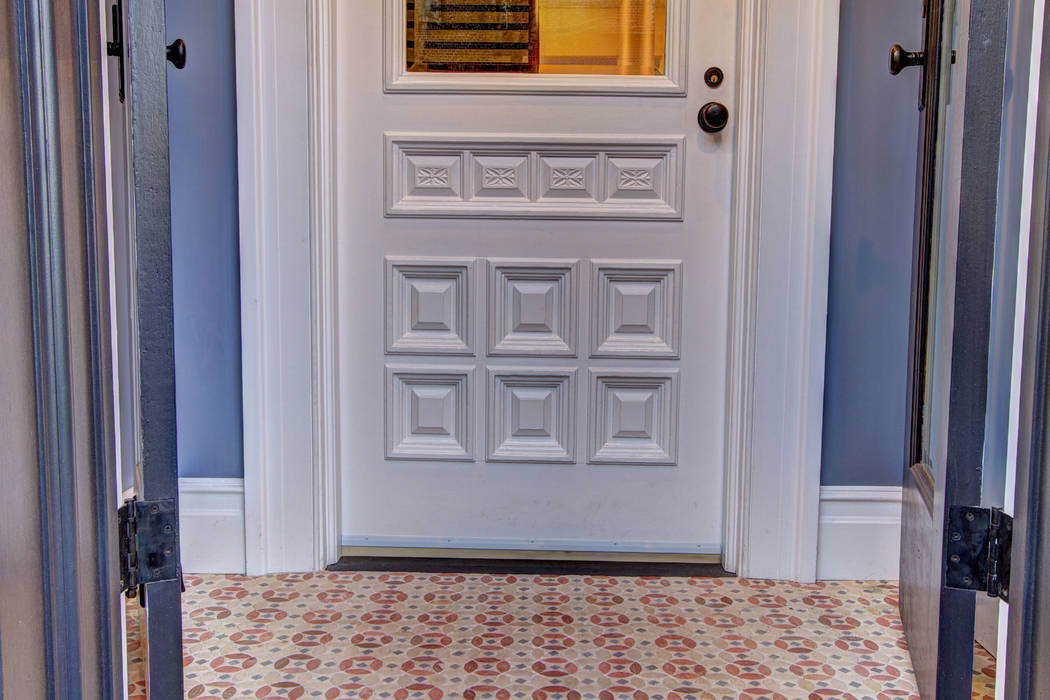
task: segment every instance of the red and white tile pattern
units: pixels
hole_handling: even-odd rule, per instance
[[[841,698],[918,698],[898,615],[896,584],[885,582],[840,582],[809,585],[746,579],[461,575],[325,572],[264,577],[188,576],[184,606],[185,678],[187,698],[390,698],[394,700],[438,700],[442,698],[563,700],[588,698],[645,700]],[[131,667],[138,655],[135,620],[129,617]],[[142,681],[130,679],[130,697],[142,696]]]

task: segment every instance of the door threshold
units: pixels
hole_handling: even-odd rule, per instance
[[[450,548],[363,546],[341,546],[340,557],[374,557],[484,559],[547,561],[587,561],[653,563],[718,564],[721,560],[720,555],[716,554],[576,551],[562,550],[482,549]]]
[[[363,547],[341,547],[341,559],[328,567],[328,571],[378,571],[391,572],[568,575],[721,577],[731,575],[722,568],[719,554],[686,554],[572,551],[448,549],[428,548]]]

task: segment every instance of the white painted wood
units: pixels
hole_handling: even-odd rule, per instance
[[[679,359],[681,332],[682,265],[680,260],[651,261],[631,260],[591,260],[591,297],[596,307],[592,317],[593,326],[591,357],[634,357]]]
[[[677,369],[653,370],[637,370],[626,368],[591,368],[591,390],[590,421],[591,451],[588,462],[592,464],[661,465],[676,465],[678,461],[678,441],[682,426],[679,420],[679,378]]]
[[[487,440],[487,460],[494,462],[531,462],[576,463],[576,408],[578,400],[575,368],[490,367],[488,371]]]
[[[312,260],[308,234],[312,228],[310,147],[308,19],[306,3],[238,0],[235,5],[237,52],[238,142],[245,482],[245,552],[247,573],[258,574],[277,571],[312,570],[320,565],[316,519],[325,517],[315,498],[323,486],[316,469],[313,382]]]
[[[899,571],[902,491],[901,487],[885,487],[863,486],[858,487],[824,486],[820,490],[817,578],[821,580],[897,580]]]
[[[179,492],[180,545],[183,572],[195,573],[243,574],[245,570],[244,505],[244,479],[214,478],[179,478]]]
[[[724,436],[708,441],[710,447],[725,441],[725,518],[716,512],[708,527],[716,533],[724,522],[724,563],[739,573],[808,579],[815,576],[817,473],[819,466],[819,376],[813,357],[823,353],[823,304],[826,299],[826,227],[820,224],[830,211],[830,149],[833,133],[838,2],[816,3],[737,0],[736,70],[728,70],[726,85],[713,95],[730,105],[733,148],[732,191],[713,179],[686,182],[689,207],[731,201],[733,213],[726,319],[729,328],[725,418],[717,411],[700,412],[697,419],[724,426]],[[348,448],[338,437],[349,422],[335,399],[350,389],[378,395],[378,385],[348,381],[332,348],[347,309],[335,314],[338,303],[333,213],[337,196],[358,188],[374,194],[366,202],[381,202],[375,182],[347,181],[334,162],[355,153],[355,129],[343,123],[350,111],[367,112],[367,102],[341,78],[337,62],[370,65],[377,41],[332,42],[355,31],[360,9],[325,0],[286,3],[288,32],[310,22],[310,55],[285,54],[279,62],[257,45],[274,39],[274,32],[260,33],[256,13],[276,11],[272,2],[237,1],[239,121],[242,181],[259,179],[254,160],[272,160],[285,140],[312,154],[312,225],[285,225],[287,250],[313,251],[314,286],[284,286],[282,294],[311,306],[314,344],[329,349],[316,354],[314,378],[297,389],[312,394],[318,423],[313,432],[313,471],[335,482],[333,455]],[[313,509],[316,527],[311,535],[286,537],[307,551],[320,540],[319,532],[332,533],[326,547],[339,547],[333,508],[324,504],[334,494],[315,480],[304,494],[302,482],[273,506],[298,518]],[[257,403],[249,404],[246,385],[246,453],[264,454],[264,445],[297,440],[297,421],[270,423],[273,436],[260,440]],[[245,378],[255,380],[255,394],[272,393],[276,374],[255,372],[249,360],[263,352],[258,331],[245,334]],[[530,224],[515,257],[530,257],[555,238],[549,221]],[[634,127],[659,128],[674,100],[653,108],[644,125],[624,121],[620,102],[604,102],[611,117]],[[311,115],[307,123],[284,103],[298,99],[299,85],[276,77],[293,74],[310,86]],[[339,236],[379,205],[367,203],[348,212],[348,201],[339,196]],[[267,202],[248,185],[249,201],[242,200],[242,227],[250,231]],[[248,479],[273,479],[269,472],[304,468],[270,457],[249,468]],[[382,128],[403,128],[395,121],[419,109],[417,98],[406,94]],[[529,102],[507,95],[501,130],[511,128]],[[301,337],[287,340],[288,352],[271,359],[270,367],[301,362],[312,351],[292,349]],[[613,256],[630,234],[621,223],[602,225]],[[722,63],[728,48],[716,41],[704,46],[704,61]],[[270,187],[269,192],[293,208],[303,205],[292,188]],[[462,238],[482,241],[499,227],[463,226]],[[344,523],[368,513],[357,513],[345,483],[341,509]],[[262,530],[248,536],[256,542],[257,560],[273,562]],[[244,301],[263,320],[277,315],[273,304],[256,309],[251,293]],[[285,98],[256,101],[252,94],[268,84]],[[569,131],[561,109],[544,110],[562,132]],[[362,162],[378,163],[381,150],[364,147]],[[382,23],[369,20],[362,25],[370,35],[380,36]],[[707,95],[696,76],[689,77],[690,94]],[[254,125],[268,112],[268,138],[263,138]],[[724,20],[726,8],[717,5],[704,21]],[[276,267],[299,264],[269,250]],[[682,120],[678,126],[693,145],[698,137]],[[274,537],[285,528],[272,521],[265,531]],[[656,542],[652,532],[639,532],[640,542]],[[255,522],[268,522],[258,501]],[[374,275],[372,263],[353,270]],[[248,291],[263,284],[256,272]],[[445,130],[459,130],[463,124],[446,122]],[[391,240],[400,246],[403,228]]]
[[[831,199],[839,3],[835,2],[741,0],[739,50],[742,70],[741,120],[735,171],[730,331],[725,512],[725,566],[741,575],[807,581],[815,579]]]
[[[472,258],[433,258],[398,256],[387,256],[385,260],[386,350],[387,354],[434,354],[473,355],[475,342],[473,305],[475,300],[474,287],[478,284],[476,259]],[[371,332],[372,329],[357,328],[357,332]]]
[[[339,528],[340,473],[338,375],[338,336],[340,328],[335,283],[338,272],[335,234],[336,212],[336,145],[333,115],[335,103],[334,67],[336,42],[334,17],[336,0],[311,0],[308,5],[309,103],[311,224],[309,241],[312,257],[311,307],[314,420],[314,469],[317,479],[313,495],[314,521],[314,568],[321,568],[338,560],[340,555]]]
[[[489,286],[487,294],[488,352],[489,356],[576,356],[579,316],[579,261],[574,259],[499,258],[487,260]]]
[[[681,135],[562,134],[485,133],[389,132],[384,135],[386,159],[384,164],[387,216],[646,220],[683,219],[682,188],[685,140]]]
[[[750,500],[752,465],[753,406],[755,400],[754,371],[756,353],[755,332],[758,286],[755,282],[757,275],[761,165],[763,161],[762,137],[768,3],[764,0],[739,0],[737,26],[737,131],[734,143],[731,230],[725,438],[725,470],[723,492],[722,565],[729,571],[744,574],[748,565],[746,554],[750,533]]]
[[[689,542],[654,542],[650,540],[578,540],[555,538],[532,539],[475,537],[449,538],[430,536],[415,536],[407,537],[372,535],[344,535],[341,539],[343,547],[379,547],[417,550],[422,549],[455,549],[472,550],[471,555],[480,550],[522,550],[538,552],[605,552],[696,555],[718,555],[720,548],[717,543],[700,545]]]
[[[385,402],[386,458],[396,460],[436,460],[471,461],[474,455],[474,440],[476,413],[474,368],[470,366],[387,365],[385,382],[386,394]]]
[[[529,74],[510,76],[495,74],[452,75],[433,73],[410,73],[406,71],[406,47],[403,29],[407,23],[406,4],[403,0],[381,0],[383,7],[382,35],[383,39],[384,87],[387,92],[436,93],[473,93],[587,95],[686,95],[688,82],[689,54],[690,0],[667,0],[667,67],[665,76],[590,75],[586,76]]]
[[[340,344],[344,535],[520,540],[645,541],[717,548],[720,538],[721,494],[733,121],[721,135],[702,134],[695,121],[704,99],[719,99],[735,110],[733,80],[714,91],[703,84],[703,69],[715,62],[733,77],[735,7],[725,2],[693,2],[687,32],[694,47],[686,90],[696,99],[638,96],[628,99],[591,94],[530,96],[475,94],[387,94],[368,65],[381,46],[382,16],[375,4],[343,3],[337,9],[338,159]],[[466,448],[457,448],[463,460],[391,458],[378,436],[388,430],[373,398],[388,391],[377,368],[390,362],[440,377],[463,360],[438,354],[386,355],[377,337],[385,321],[377,296],[384,289],[378,272],[389,255],[421,258],[474,257],[503,269],[520,259],[533,278],[514,282],[520,306],[508,311],[530,316],[512,340],[514,356],[501,355],[506,329],[492,306],[507,298],[499,277],[487,276],[488,289],[475,286],[485,356],[476,356],[475,436],[487,437],[468,461]],[[525,462],[514,445],[514,462],[496,445],[483,400],[490,369],[529,368],[539,374],[575,368],[578,384],[573,418],[578,454]],[[599,357],[590,357],[597,298],[589,294],[592,260],[608,261],[610,321],[624,322]],[[552,269],[578,259],[578,294],[563,294]],[[449,435],[438,397],[424,442],[435,443]],[[656,325],[660,342],[627,344],[629,326]],[[553,415],[532,419],[533,430],[557,432]],[[563,354],[546,356],[537,342],[545,332]],[[602,392],[592,393],[592,370],[600,370]],[[608,422],[591,420],[599,398]],[[524,410],[545,410],[539,397]],[[554,328],[575,319],[572,331]]]

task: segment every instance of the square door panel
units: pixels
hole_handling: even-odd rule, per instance
[[[606,201],[668,200],[667,184],[667,161],[665,154],[655,154],[651,157],[636,155],[618,155],[610,154],[606,161]]]
[[[678,370],[591,369],[590,464],[634,464],[675,465],[677,461],[678,409]]]
[[[438,460],[469,461],[473,459],[473,448],[471,436],[472,416],[471,388],[474,371],[472,367],[444,367],[422,368],[387,365],[386,370],[386,458],[393,460]]]
[[[598,202],[597,181],[597,155],[566,156],[549,154],[539,154],[539,180],[540,192],[539,201],[554,201],[577,200],[583,202]]]
[[[404,153],[405,160],[403,172],[407,180],[404,187],[407,198],[444,199],[459,199],[463,196],[462,179],[462,156],[457,154]]]
[[[473,195],[475,199],[506,200],[529,202],[529,174],[530,155],[526,153],[502,155],[473,155],[471,159],[473,178]]]
[[[575,369],[489,368],[489,388],[487,457],[489,461],[575,463],[575,404],[576,400]]]
[[[597,357],[679,358],[680,354],[681,322],[680,302],[681,292],[681,261],[675,260],[630,261],[614,260],[596,260],[591,263],[591,279],[593,304],[592,319],[593,328],[591,355]]]
[[[578,318],[577,309],[578,260],[557,259],[489,259],[488,320],[488,351],[490,355],[542,356],[575,356]]]
[[[476,261],[472,258],[414,258],[386,257],[386,300],[385,301],[386,349],[387,353],[473,355],[472,311],[473,307],[471,275]]]

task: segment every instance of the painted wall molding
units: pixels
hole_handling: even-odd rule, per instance
[[[823,580],[897,580],[899,571],[902,487],[859,486],[823,486],[820,490],[817,578]]]
[[[181,553],[183,570],[188,573],[218,573],[241,574],[245,573],[244,504],[244,480],[233,478],[180,478],[178,482]]]
[[[738,40],[731,271],[723,553],[726,567],[743,575],[811,581],[816,578],[824,351],[839,2],[738,0]],[[245,434],[246,562],[249,573],[317,569],[338,557],[338,437],[335,340],[338,334],[333,223],[335,178],[333,20],[336,0],[236,0],[236,15]]]

